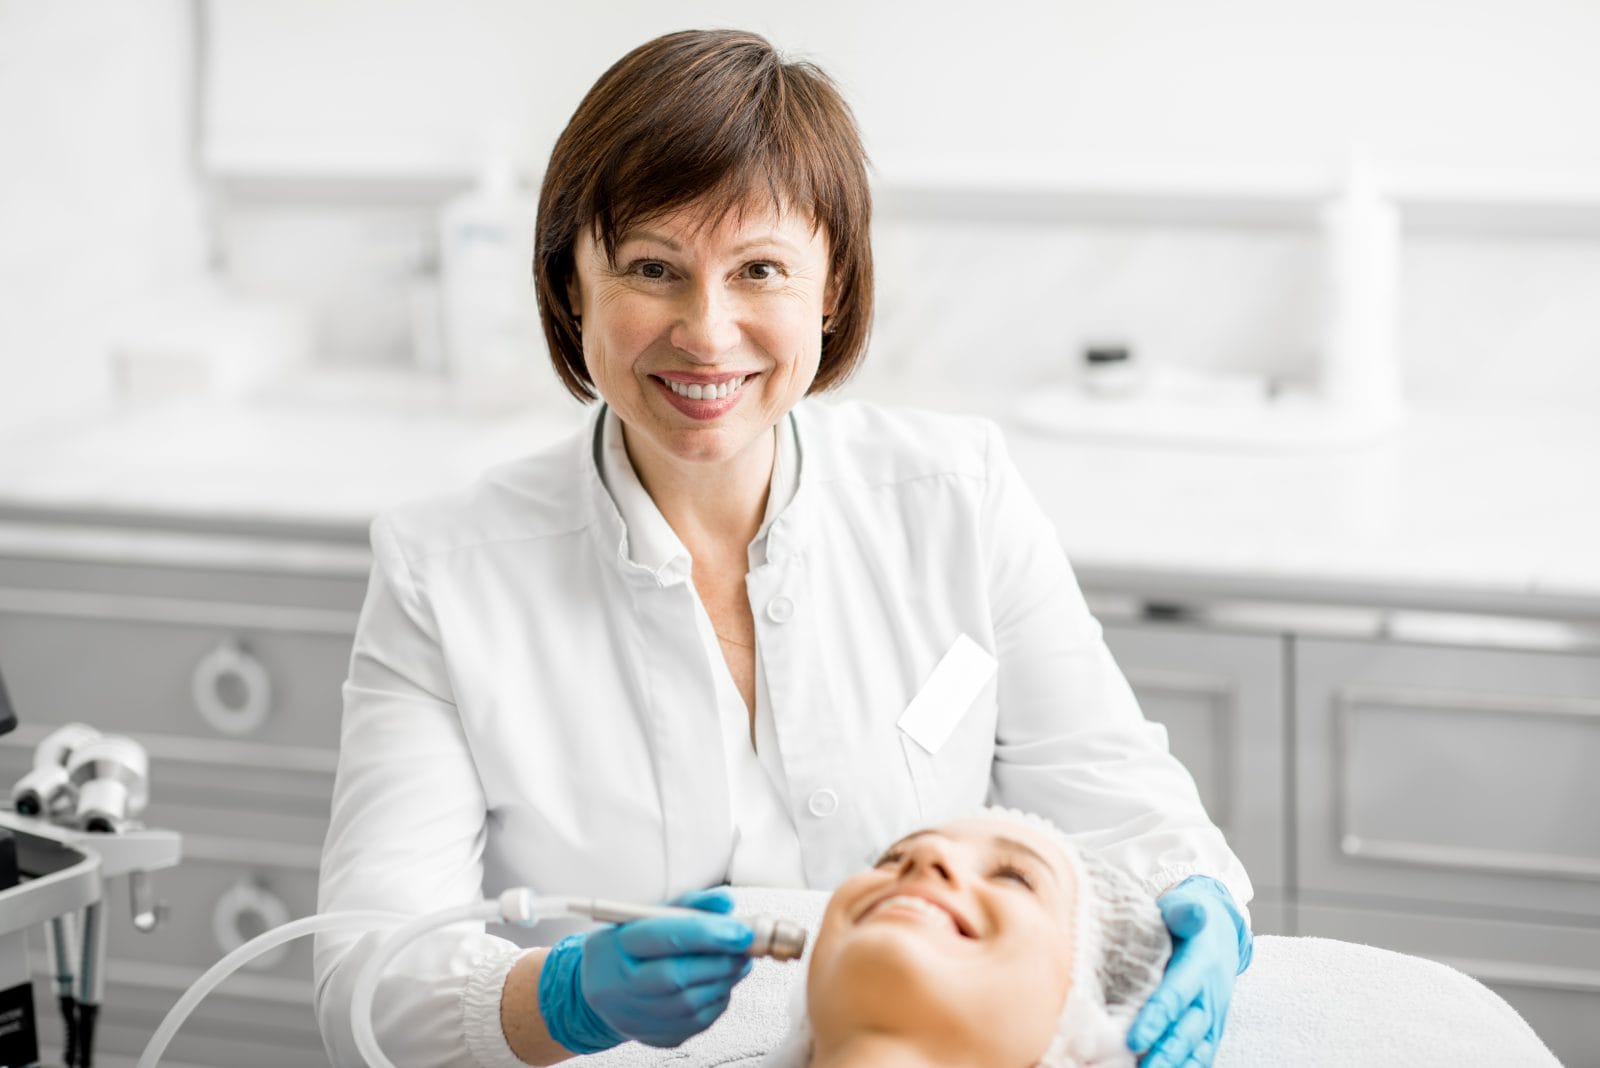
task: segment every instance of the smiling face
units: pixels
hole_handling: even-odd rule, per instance
[[[652,219],[621,235],[613,263],[592,231],[579,239],[568,297],[581,322],[584,359],[597,390],[625,425],[630,455],[636,463],[719,464],[745,457],[756,443],[770,463],[770,430],[810,388],[819,367],[824,316],[828,314],[828,244],[824,233],[801,214],[748,203],[713,220],[702,207]]]
[[[808,1009],[818,1052],[867,1032],[903,1035],[944,1050],[970,1050],[973,1064],[1032,1066],[1049,1045],[1070,988],[1074,953],[1073,920],[1077,891],[1072,866],[1050,836],[1030,827],[975,817],[908,836],[887,851],[875,867],[844,882],[832,896],[816,939],[808,977]]]

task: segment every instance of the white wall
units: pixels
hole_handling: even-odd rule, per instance
[[[886,164],[938,155],[1042,161],[1067,169],[1200,167],[1300,173],[1331,165],[1351,138],[1364,139],[1383,162],[1403,169],[1481,169],[1600,174],[1600,130],[1592,105],[1600,96],[1600,5],[1588,0],[1340,0],[989,0],[980,4],[839,0],[759,5],[723,0],[666,4],[634,0],[587,4],[528,3],[521,0],[277,0],[216,0],[216,91],[207,129],[216,159],[344,160],[443,165],[469,163],[480,123],[500,120],[520,129],[533,156],[542,159],[584,90],[619,55],[657,33],[694,26],[729,25],[763,31],[782,48],[813,57],[840,80],[856,108],[872,153]]]
[[[1590,0],[1476,0],[1443,6],[1426,0],[997,1],[965,7],[838,0],[759,6],[715,0],[667,5],[626,0],[586,5],[493,0],[207,0],[212,36],[204,143],[211,174],[366,175],[375,185],[328,200],[236,197],[220,224],[233,277],[266,294],[320,301],[322,359],[405,359],[407,292],[427,254],[436,202],[394,196],[397,180],[466,173],[487,125],[510,123],[535,168],[579,98],[603,67],[652,34],[689,25],[746,25],[825,65],[855,104],[871,151],[892,177],[971,163],[991,175],[1030,172],[1159,180],[1205,172],[1238,183],[1327,175],[1347,138],[1361,137],[1390,171],[1578,190],[1580,204],[1600,205],[1600,6]],[[0,124],[7,150],[0,186],[0,429],[22,418],[105,400],[104,343],[117,307],[198,267],[201,203],[187,168],[189,5],[180,0],[0,0]],[[1316,261],[1310,229],[944,218],[883,216],[878,232],[882,310],[870,373],[1027,381],[1070,364],[1084,340],[1120,334],[1148,360],[1306,375],[1311,361]],[[1569,235],[1410,234],[1405,258],[1405,372],[1413,395],[1442,401],[1600,404],[1600,321],[1589,295],[1600,290],[1600,243],[1593,228]]]
[[[164,280],[196,270],[200,259],[198,199],[189,174],[187,5],[180,0],[76,0],[70,5],[42,0],[3,0],[0,11],[0,231],[0,429],[105,402],[110,390],[103,352],[108,332],[130,302]]]

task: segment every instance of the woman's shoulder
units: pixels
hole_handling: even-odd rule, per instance
[[[577,532],[587,527],[594,517],[593,496],[586,482],[595,475],[585,453],[592,439],[592,428],[588,423],[576,433],[528,454],[489,467],[466,486],[405,501],[380,513],[372,525],[374,549],[389,540],[411,559],[480,546],[544,538]]]
[[[830,475],[881,483],[944,475],[968,476],[982,480],[1000,432],[994,421],[985,418],[856,400],[833,401],[812,399],[797,411],[804,457],[818,457]]]

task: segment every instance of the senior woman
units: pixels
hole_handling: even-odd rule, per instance
[[[834,888],[887,840],[991,800],[1040,813],[1135,876],[1161,906],[1177,946],[1164,980],[1131,1032],[1148,1065],[1210,1061],[1236,974],[1248,960],[1248,878],[1113,663],[1050,525],[1022,483],[994,426],[978,419],[803,401],[842,382],[865,351],[873,298],[866,160],[849,109],[819,69],[782,60],[760,36],[723,31],[668,34],[627,54],[591,88],[554,147],[541,194],[534,275],[555,370],[577,397],[603,402],[572,440],[492,470],[466,491],[390,511],[372,524],[374,566],[352,658],[318,907],[424,912],[524,884],[541,893],[690,903],[708,914],[568,934],[548,926],[528,936],[465,926],[438,933],[400,958],[377,990],[377,1035],[400,1065],[542,1065],[628,1040],[672,1046],[713,1022],[744,972],[750,929],[727,915],[720,883]],[[356,1064],[347,1017],[352,983],[378,936],[320,938],[315,989],[323,1034],[336,1063]]]

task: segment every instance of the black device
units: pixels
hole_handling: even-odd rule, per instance
[[[3,673],[0,673],[0,735],[10,732],[17,726],[17,720],[4,684]]]

